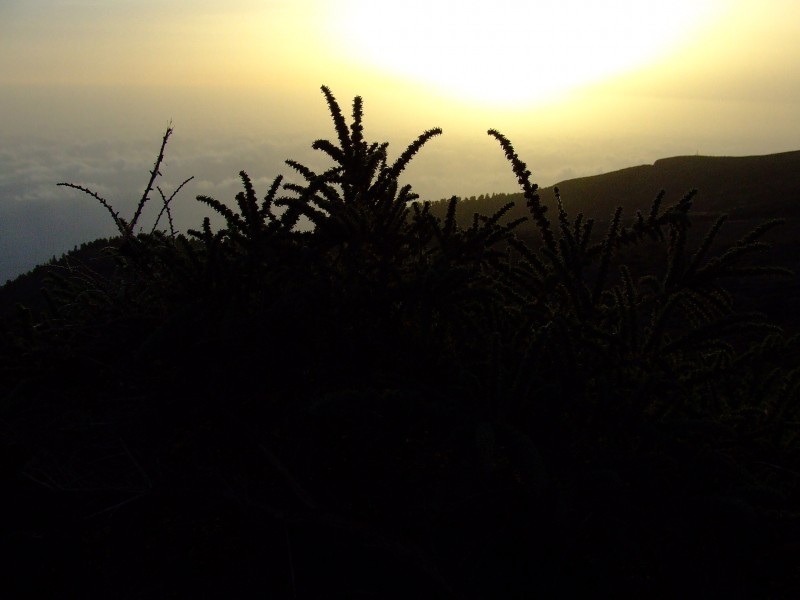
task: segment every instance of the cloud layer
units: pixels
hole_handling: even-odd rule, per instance
[[[77,190],[55,186],[62,181],[86,187],[106,199],[124,217],[131,218],[143,191],[158,150],[160,133],[150,139],[65,141],[54,138],[10,136],[0,137],[0,283],[89,240],[116,234],[111,216],[95,199]],[[323,155],[310,149],[311,139],[283,138],[278,142],[242,136],[226,138],[181,135],[177,130],[168,146],[159,184],[168,196],[185,178],[194,177],[171,204],[178,231],[198,226],[211,209],[195,200],[196,195],[211,196],[231,204],[242,187],[238,173],[243,169],[252,177],[258,193],[264,194],[276,175],[283,174],[287,181],[299,178],[284,162],[289,157],[320,171],[330,164]],[[495,141],[481,135],[469,137],[445,135],[431,141],[412,162],[404,176],[404,183],[410,183],[423,199],[436,200],[454,195],[465,196],[491,192],[512,192],[517,190],[513,175]],[[627,165],[626,161],[642,162],[634,155],[609,153],[598,158],[591,144],[551,140],[540,147],[523,143],[517,148],[534,171],[534,180],[546,185],[576,175],[587,175]],[[160,208],[157,192],[143,214],[141,225],[149,231]],[[397,157],[412,136],[390,144],[390,158]]]

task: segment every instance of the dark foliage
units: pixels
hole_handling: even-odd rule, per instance
[[[663,194],[628,223],[618,208],[599,238],[592,219],[569,214],[559,192],[549,212],[509,139],[492,130],[519,181],[536,238],[516,236],[526,218],[508,219],[512,203],[460,226],[454,197],[440,217],[398,180],[407,165],[440,130],[427,130],[392,162],[387,144],[365,141],[362,99],[355,98],[349,125],[331,91],[323,88],[337,138],[313,142],[333,163],[321,174],[289,159],[303,184],[273,183],[261,200],[246,172],[234,208],[212,197],[198,197],[225,221],[216,231],[207,217],[198,230],[134,233],[143,206],[158,188],[168,218],[171,199],[156,186],[169,129],[136,213],[128,222],[106,200],[78,185],[108,209],[121,231],[102,267],[69,264],[54,270],[45,303],[2,322],[2,477],[8,502],[3,542],[14,558],[10,569],[53,596],[74,589],[89,597],[377,597],[505,598],[586,594],[789,596],[798,583],[799,504],[797,341],[757,313],[740,310],[729,282],[786,275],[784,270],[754,263],[770,221],[719,252],[714,242],[726,223],[720,217],[696,245],[686,242],[694,191],[670,207],[662,206]],[[645,271],[626,259],[643,249],[663,260]]]

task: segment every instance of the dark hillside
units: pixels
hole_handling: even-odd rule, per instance
[[[800,215],[800,150],[763,156],[734,157],[686,156],[659,159],[652,165],[637,166],[606,174],[570,180],[557,184],[571,211],[581,211],[594,218],[603,218],[612,213],[616,206],[621,205],[631,214],[637,210],[646,210],[655,194],[663,188],[672,196],[697,188],[700,192],[694,206],[695,215],[728,213],[732,219],[771,216],[795,217]],[[551,189],[543,189],[542,198],[551,198]]]
[[[686,156],[659,159],[654,164],[633,167],[610,173],[565,181],[557,185],[565,205],[572,214],[580,211],[601,222],[606,221],[618,205],[626,208],[622,218],[631,219],[637,210],[645,212],[660,189],[666,190],[665,204],[672,204],[691,188],[699,190],[693,201],[693,225],[690,236],[697,244],[719,214],[727,214],[729,218],[719,235],[719,245],[731,244],[761,222],[775,218],[784,218],[785,224],[773,230],[767,240],[772,244],[762,259],[800,272],[800,150],[761,156],[734,157]],[[796,275],[789,281],[764,280],[734,283],[742,304],[754,309],[758,306],[780,322],[796,331],[800,330],[800,317],[792,307],[800,304],[800,281]],[[540,190],[541,198],[549,205],[554,195],[553,187]]]
[[[730,245],[759,224],[770,219],[781,218],[785,223],[771,231],[766,239],[770,244],[762,259],[800,273],[800,150],[760,156],[734,157],[684,156],[659,159],[652,165],[640,165],[604,174],[572,179],[538,190],[542,203],[548,207],[552,219],[555,215],[555,187],[559,190],[565,209],[573,216],[580,212],[597,221],[597,232],[604,232],[617,206],[624,207],[623,222],[630,223],[638,210],[646,213],[659,191],[665,189],[664,206],[671,206],[692,189],[698,189],[692,208],[692,225],[687,234],[691,244],[698,244],[719,215],[729,215],[717,238],[718,247]],[[739,281],[731,285],[738,290],[742,306],[758,307],[777,321],[795,331],[800,331],[800,314],[792,308],[800,303],[800,278],[796,276],[788,280]],[[462,226],[468,226],[475,214],[492,215],[510,201],[516,204],[506,215],[507,220],[529,216],[522,193],[487,195],[460,200],[456,217]],[[644,269],[652,269],[662,256],[659,252],[644,252],[637,247],[627,259],[644,264]],[[531,220],[517,228],[517,234],[534,245],[539,235]],[[442,219],[446,215],[447,201],[434,203],[431,212]]]
[[[47,306],[43,292],[48,281],[54,277],[63,276],[72,272],[82,271],[83,273],[105,278],[110,276],[113,271],[115,262],[110,250],[119,246],[119,238],[114,239],[100,238],[77,246],[71,251],[13,279],[0,286],[0,319],[6,318],[14,314],[20,304],[34,310],[42,310]]]
[[[626,216],[632,217],[637,210],[646,211],[660,190],[666,190],[665,203],[670,204],[678,201],[683,194],[696,187],[699,191],[693,206],[693,216],[728,214],[733,219],[770,218],[779,215],[784,218],[800,217],[800,150],[769,155],[740,157],[683,156],[660,159],[652,165],[635,166],[608,173],[567,180],[539,190],[540,197],[547,206],[554,206],[554,187],[559,188],[565,207],[571,214],[584,213],[586,217],[604,221],[608,220],[618,205],[624,207]],[[527,215],[521,193],[510,194],[498,194],[462,201],[460,217],[465,221],[475,212],[491,214],[508,201],[514,201],[518,204],[509,214],[510,218]],[[443,217],[445,203],[441,202],[438,210]]]

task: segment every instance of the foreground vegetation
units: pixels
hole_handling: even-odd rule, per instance
[[[526,166],[502,133],[491,131],[518,179],[529,216],[508,221],[510,205],[462,224],[455,197],[439,215],[398,180],[408,162],[441,130],[426,131],[392,162],[386,145],[365,141],[360,97],[354,100],[349,125],[331,92],[323,87],[337,138],[313,142],[333,163],[322,174],[287,160],[304,182],[285,184],[278,176],[261,201],[244,171],[235,209],[213,198],[199,197],[225,224],[214,230],[209,219],[183,236],[172,229],[169,197],[160,193],[168,230],[136,233],[142,208],[155,190],[169,129],[137,211],[128,221],[96,194],[119,228],[110,266],[65,265],[47,289],[45,309],[24,309],[4,323],[2,343],[2,448],[9,565],[28,585],[112,597],[195,596],[515,598],[603,594],[789,596],[800,582],[797,550],[800,537],[797,340],[757,313],[740,311],[731,285],[748,278],[787,276],[786,270],[752,261],[766,247],[760,240],[777,222],[766,222],[727,248],[712,252],[726,219],[717,219],[696,244],[687,241],[694,191],[667,208],[659,194],[649,210],[626,220],[619,208],[600,233],[591,218],[569,214],[556,190],[555,210],[546,211]]]

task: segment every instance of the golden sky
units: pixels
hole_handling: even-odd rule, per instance
[[[540,0],[536,1],[347,0],[0,0],[0,221],[11,218],[2,212],[10,202],[50,202],[64,190],[51,185],[66,176],[114,191],[140,161],[143,168],[170,119],[177,130],[169,149],[176,161],[206,186],[187,193],[229,192],[215,177],[234,184],[240,167],[266,179],[287,171],[281,159],[314,160],[308,148],[313,139],[334,136],[319,85],[328,85],[344,106],[357,94],[365,99],[366,135],[377,141],[388,140],[396,153],[425,129],[440,126],[446,134],[430,143],[408,169],[407,177],[424,199],[515,190],[515,181],[495,141],[485,135],[487,128],[497,128],[511,139],[541,185],[636,165],[679,154],[748,155],[800,149],[800,3],[796,0]],[[137,141],[145,150],[122,152]],[[31,196],[32,180],[42,187]],[[116,172],[106,161],[115,155]]]
[[[482,111],[525,114],[559,105],[575,114],[574,101],[588,93],[596,96],[703,98],[731,101],[798,100],[798,61],[800,57],[800,4],[794,0],[606,0],[475,1],[409,0],[399,3],[376,0],[3,0],[0,5],[0,84],[179,88],[192,85],[248,94],[261,92],[308,99],[321,84],[411,112],[455,115],[467,121]]]
[[[650,100],[672,100],[678,117],[680,101],[756,102],[797,101],[800,97],[800,4],[794,0],[615,0],[487,1],[407,0],[402,3],[364,0],[2,0],[0,10],[0,86],[109,86],[174,90],[187,87],[212,88],[211,95],[229,92],[231,99],[262,94],[280,104],[307,107],[323,82],[345,99],[356,93],[400,120],[445,115],[449,121],[471,124],[495,113],[500,120],[536,118],[537,111],[551,121],[593,121],[631,117]]]

